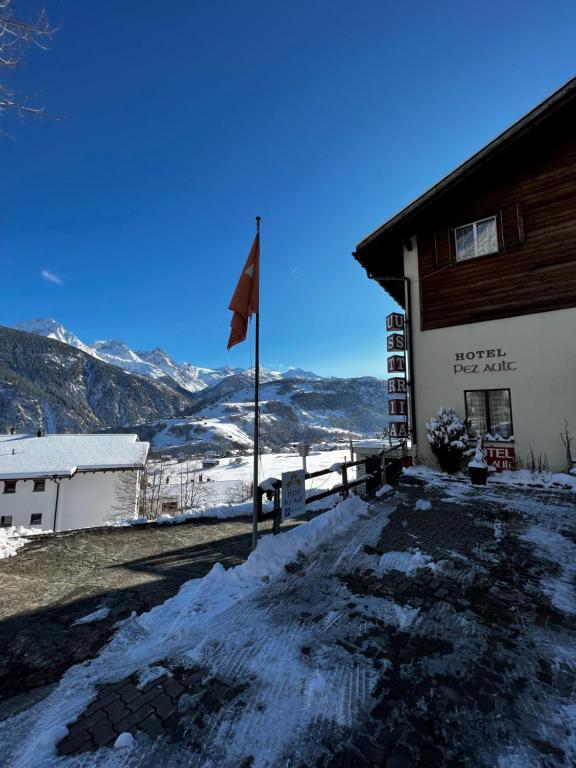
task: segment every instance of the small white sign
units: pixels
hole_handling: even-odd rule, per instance
[[[286,519],[298,516],[305,513],[305,475],[303,470],[299,470],[282,473],[282,493],[281,497],[282,503],[282,519]]]

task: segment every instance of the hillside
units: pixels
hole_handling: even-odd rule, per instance
[[[162,417],[178,415],[190,409],[192,395],[175,386],[141,376],[132,375],[99,360],[70,344],[41,336],[0,326],[0,429],[5,431],[14,426],[19,431],[33,431],[42,428],[50,432],[79,432],[134,425]]]
[[[262,442],[270,448],[279,448],[291,442],[303,440],[314,442],[346,439],[351,435],[371,434],[382,429],[387,422],[387,400],[386,381],[364,377],[351,379],[324,379],[319,381],[285,380],[265,383],[261,388],[260,414]],[[184,444],[204,450],[210,448],[223,451],[229,448],[249,448],[252,444],[253,418],[253,400],[252,379],[249,372],[229,377],[218,385],[202,393],[188,416],[163,420],[140,427],[142,435],[158,449],[180,446]]]

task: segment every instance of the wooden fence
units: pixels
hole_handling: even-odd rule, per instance
[[[366,495],[372,492],[401,471],[403,457],[406,455],[406,443],[402,442],[384,449],[380,453],[355,461],[338,463],[339,471],[343,480],[331,488],[307,496],[305,503],[308,505],[332,495],[340,494],[344,500],[348,498],[350,490],[361,485],[366,485]],[[257,497],[258,522],[273,519],[273,534],[280,534],[281,516],[281,481],[278,479],[266,488],[259,486]],[[335,470],[329,468],[304,474],[306,480],[330,474]],[[348,471],[352,468],[364,465],[364,473],[359,477],[353,480],[348,480]],[[273,508],[269,511],[265,510],[263,502],[264,496],[273,502]]]

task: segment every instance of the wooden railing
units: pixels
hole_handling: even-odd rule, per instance
[[[350,490],[361,485],[365,485],[367,495],[375,490],[386,480],[390,471],[396,462],[401,466],[402,457],[406,454],[406,442],[385,448],[377,454],[355,461],[338,463],[338,470],[342,478],[342,482],[326,490],[311,494],[306,496],[305,505],[309,504],[339,493],[343,499],[348,498]],[[266,488],[258,487],[257,502],[258,522],[273,519],[273,534],[280,532],[282,510],[281,505],[281,480],[277,479]],[[311,479],[330,474],[336,470],[331,468],[305,473],[305,480]],[[362,465],[366,468],[362,476],[352,480],[348,480],[348,469]],[[265,510],[263,502],[264,496],[274,503],[272,510]]]

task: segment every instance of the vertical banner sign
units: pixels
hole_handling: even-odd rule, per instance
[[[387,362],[388,380],[388,398],[389,432],[391,438],[404,439],[408,437],[406,385],[406,364],[404,326],[404,316],[399,313],[392,313],[386,317],[387,343],[388,358]]]

